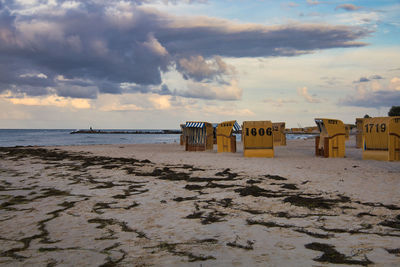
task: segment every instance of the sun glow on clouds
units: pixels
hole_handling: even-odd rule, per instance
[[[16,105],[35,106],[47,106],[66,107],[78,109],[90,109],[91,107],[90,101],[86,99],[74,99],[53,95],[38,97],[29,97],[25,95],[21,96],[17,96],[13,95],[9,92],[5,93],[7,94],[0,95],[0,99],[1,98]]]

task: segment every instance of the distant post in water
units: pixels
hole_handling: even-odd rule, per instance
[[[274,157],[274,146],[272,128],[272,121],[244,121],[242,130],[243,142],[244,157]]]
[[[213,150],[213,128],[211,123],[205,122],[198,122],[188,121],[185,125],[185,151],[198,151]]]
[[[367,159],[387,161],[400,161],[400,116],[396,117],[383,117],[367,118],[363,119],[363,151],[362,158]]]
[[[285,122],[279,122],[275,123],[272,123],[273,134],[274,146],[286,146],[286,142],[285,127]]]
[[[238,131],[240,128],[239,124],[235,121],[224,121],[226,122],[219,123],[216,130],[217,134],[217,151],[220,152],[231,152],[235,153],[236,151],[236,136],[232,135],[233,131]]]
[[[364,118],[356,118],[356,130],[357,128],[356,137],[356,148],[362,148],[363,140],[363,122]]]
[[[322,156],[327,158],[330,157],[345,157],[345,127],[342,121],[333,119],[324,119],[316,118],[315,121],[317,125],[320,132],[320,136],[315,138],[315,154],[318,156]]]

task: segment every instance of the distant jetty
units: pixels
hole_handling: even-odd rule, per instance
[[[92,129],[88,130],[78,130],[70,132],[70,134],[182,134],[181,130],[134,130],[128,131],[108,130],[95,130]]]

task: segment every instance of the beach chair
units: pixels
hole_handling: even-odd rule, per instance
[[[364,118],[356,118],[356,130],[357,128],[356,135],[356,148],[362,148],[363,140],[363,122]]]
[[[238,123],[234,120],[232,121],[226,121],[219,124],[218,123],[217,130],[217,151],[220,152],[231,152],[235,153],[236,151],[236,136],[232,135],[233,131],[239,131],[240,127]]]
[[[351,138],[350,137],[351,124],[345,124],[345,141],[347,141]]]
[[[362,159],[369,159],[387,161],[400,161],[400,117],[377,117],[373,118],[367,118],[363,119],[363,148]]]
[[[180,126],[182,134],[180,136],[180,145],[185,145],[185,137],[186,125],[184,124],[180,124]]]
[[[213,150],[213,128],[211,123],[205,122],[188,121],[185,125],[185,151],[198,151]]]
[[[274,146],[286,146],[286,141],[285,126],[285,122],[275,122],[277,123],[272,123],[273,137],[274,142]]]
[[[330,157],[345,157],[345,127],[342,121],[333,119],[324,119],[316,118],[315,121],[319,129],[320,135],[315,138],[315,152],[316,156],[322,156],[327,158]]]
[[[243,145],[244,157],[267,157],[269,158],[274,157],[274,146],[272,128],[272,121],[244,121],[242,131],[243,141]]]

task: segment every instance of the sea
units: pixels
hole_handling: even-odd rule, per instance
[[[180,139],[180,134],[156,134],[161,130],[137,129],[129,129],[101,130],[105,131],[154,131],[154,134],[73,134],[69,134],[77,129],[0,129],[0,147],[29,146],[55,146],[78,145],[114,144],[162,144],[179,143]],[[305,139],[312,136],[306,135],[295,135],[287,134],[287,139]],[[240,141],[240,135],[236,135],[237,141]]]

